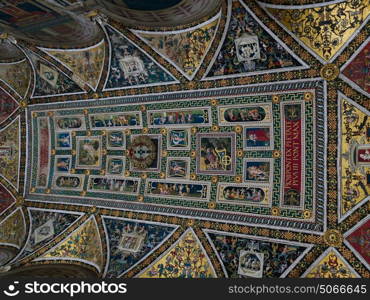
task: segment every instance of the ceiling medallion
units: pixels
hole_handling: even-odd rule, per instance
[[[150,167],[156,158],[157,156],[155,144],[153,142],[148,136],[139,136],[134,138],[128,150],[127,154],[130,161],[134,168],[141,169],[146,169]]]
[[[337,78],[339,74],[339,70],[337,66],[334,64],[325,64],[320,71],[320,74],[322,78],[328,81],[331,81]]]
[[[326,231],[323,237],[324,241],[328,246],[337,247],[341,246],[343,242],[343,237],[341,233],[337,230],[333,229],[330,229]]]

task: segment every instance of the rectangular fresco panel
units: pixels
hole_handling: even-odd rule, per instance
[[[80,130],[84,130],[86,129],[85,118],[83,115],[77,115],[73,116],[67,115],[69,116],[61,116],[55,117],[54,121],[55,123],[55,130],[58,131]]]
[[[227,183],[220,183],[218,186],[218,194],[217,201],[226,203],[235,204],[249,205],[258,206],[265,206],[271,204],[271,190],[268,186],[260,185],[233,184]]]
[[[137,128],[142,128],[141,113],[139,112],[120,112],[122,113],[102,114],[96,114],[90,115],[90,121],[91,127],[95,129],[106,128],[132,128],[130,129]]]
[[[148,128],[173,127],[190,127],[197,126],[195,127],[211,126],[211,119],[210,108],[196,107],[190,109],[164,110],[152,111],[148,111]]]
[[[303,178],[304,171],[305,143],[303,138],[305,134],[304,129],[304,108],[301,103],[292,103],[281,104],[283,115],[282,121],[283,135],[283,147],[284,151],[283,160],[283,167],[282,171],[283,175],[283,180],[282,201],[284,206],[300,206],[301,204],[304,188],[304,176]]]
[[[209,199],[210,187],[209,183],[197,182],[179,182],[171,180],[148,180],[145,191],[147,196],[154,197],[159,197],[179,199],[198,200],[204,201]]]
[[[88,191],[101,192],[108,193],[133,194],[137,194],[138,192],[140,180],[132,178],[132,179],[120,177],[109,177],[95,176],[91,176],[89,180],[88,187]]]
[[[50,137],[48,119],[46,118],[40,118],[39,121],[39,137],[40,141],[39,146],[39,164],[38,171],[37,175],[38,181],[37,185],[45,187],[47,185],[47,181],[49,173],[49,164],[50,160],[49,151],[49,135]]]
[[[272,123],[273,116],[272,115],[272,108],[270,104],[251,104],[240,106],[241,105],[222,106],[218,107],[219,124],[223,126],[243,125],[254,124],[265,124]]]

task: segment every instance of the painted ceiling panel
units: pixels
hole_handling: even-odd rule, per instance
[[[361,91],[365,92],[365,95],[370,96],[370,79],[369,75],[370,65],[370,44],[369,39],[358,49],[353,58],[348,62],[342,72],[345,77],[346,77],[357,86],[359,87]]]
[[[106,90],[115,89],[134,86],[163,84],[176,82],[176,79],[155,61],[122,34],[112,28],[107,26],[106,28],[111,44],[111,61],[108,79],[106,83]]]
[[[283,44],[255,17],[246,4],[238,1],[231,1],[231,11],[229,10],[230,15],[227,29],[222,46],[214,58],[214,62],[208,73],[207,77],[221,77],[231,75],[241,75],[252,72],[270,71],[281,71],[293,68],[302,67],[302,65],[294,54]]]
[[[35,81],[34,86],[33,97],[41,97],[65,94],[80,93],[84,93],[80,86],[65,74],[59,70],[53,65],[34,53],[29,50],[27,53],[33,65],[35,73]]]
[[[302,277],[311,278],[355,278],[359,277],[358,275],[348,263],[335,248],[328,248],[318,259],[305,273]]]
[[[1,68],[0,69],[0,79],[4,82],[21,97],[25,97],[29,87],[31,78],[31,68],[29,62],[25,59],[12,63],[0,63]]]
[[[260,240],[250,237],[239,235],[226,235],[220,232],[209,232],[208,236],[222,263],[227,277],[234,278],[251,277],[256,278],[264,277],[269,278],[278,278],[285,277],[289,272],[309,250],[313,246],[291,243],[284,243],[283,241],[265,240]]]
[[[267,6],[267,11],[277,19],[282,25],[305,45],[309,49],[326,61],[330,61],[353,36],[353,35],[359,27],[364,25],[370,13],[370,7],[367,0],[360,1],[341,1],[337,3],[326,5],[317,5],[313,7],[301,8],[294,7],[290,9],[282,7]]]
[[[64,240],[40,257],[36,259],[37,261],[42,260],[75,260],[84,262],[93,266],[100,271],[102,270],[104,261],[103,256],[103,252],[101,239],[95,218],[92,216],[84,223]]]
[[[159,259],[138,275],[141,278],[213,278],[217,276],[202,245],[192,229],[188,229],[171,248],[166,251]]]
[[[77,50],[73,51],[67,50],[41,49],[48,54],[68,67],[74,74],[76,78],[75,80],[81,81],[88,84],[95,90],[99,82],[100,77],[102,72],[105,54],[105,43],[103,39],[98,45],[85,49]]]
[[[219,15],[203,24],[199,24],[196,28],[191,28],[185,31],[165,32],[133,31],[135,33],[156,51],[171,63],[179,69],[181,73],[189,79],[193,78],[200,66],[211,45],[218,27],[219,19]]]
[[[11,204],[15,203],[15,200],[11,193],[2,185],[0,183],[0,200],[1,198],[0,205],[0,214],[2,214]]]
[[[127,272],[145,258],[150,255],[170,237],[175,230],[174,226],[165,226],[164,224],[156,223],[148,223],[115,218],[104,218],[105,227],[107,231],[107,235],[109,242],[109,262],[106,271],[106,276],[109,278],[115,278]]]
[[[53,211],[34,209],[29,209],[29,214],[31,221],[30,235],[23,250],[20,255],[17,259],[20,260],[29,255],[37,251],[46,245],[55,238],[63,232],[77,220],[81,215],[77,213],[71,213],[60,211]]]

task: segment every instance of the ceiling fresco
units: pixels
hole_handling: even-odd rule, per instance
[[[247,1],[239,0],[205,1],[162,1],[156,6],[131,7],[131,1],[19,1],[1,2],[0,16],[0,276],[93,276],[103,278],[255,278],[268,277],[347,278],[370,277],[370,201],[369,0],[344,1],[284,0]],[[173,14],[179,8],[186,16],[176,23]]]

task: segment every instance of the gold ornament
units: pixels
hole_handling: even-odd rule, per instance
[[[219,126],[215,125],[214,124],[211,128],[212,131],[219,131]]]
[[[280,97],[277,95],[273,95],[272,98],[272,102],[275,104],[279,104],[280,102]]]
[[[271,213],[273,216],[277,216],[280,215],[280,209],[277,207],[272,207],[271,209]]]
[[[143,202],[144,198],[144,196],[143,195],[139,195],[138,194],[137,199],[139,202]]]
[[[234,178],[235,182],[239,183],[242,182],[242,177],[240,176],[235,176]]]
[[[243,129],[243,127],[239,125],[237,126],[235,126],[234,131],[238,134],[242,133]]]
[[[208,208],[211,209],[215,209],[217,205],[216,202],[209,202],[208,204]]]
[[[339,230],[332,229],[328,229],[325,233],[323,237],[324,242],[329,246],[336,247],[338,247],[342,245],[343,241],[343,237]]]
[[[312,216],[312,212],[309,210],[304,210],[303,213],[303,217],[306,219],[310,219]]]
[[[282,153],[278,150],[274,150],[273,153],[272,152],[274,158],[280,158],[281,154]]]
[[[307,102],[311,102],[314,96],[312,92],[306,92],[304,95],[304,100]]]
[[[320,71],[320,74],[322,78],[328,81],[331,81],[337,78],[339,74],[339,70],[337,66],[334,64],[330,64],[332,63],[324,65]]]

